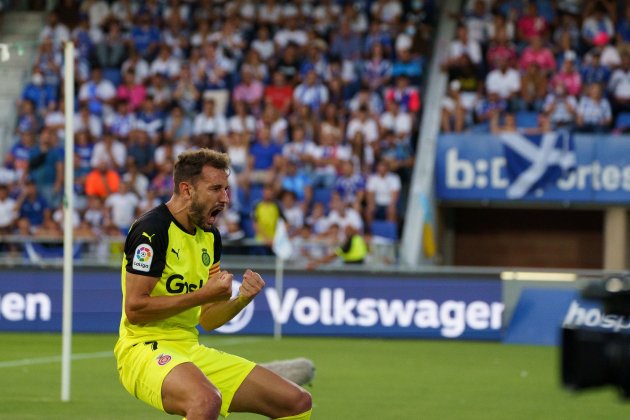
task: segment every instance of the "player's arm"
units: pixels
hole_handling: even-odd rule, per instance
[[[133,324],[143,324],[168,318],[188,309],[213,302],[224,301],[231,296],[232,274],[222,271],[212,276],[208,284],[194,292],[170,296],[151,296],[152,291],[159,279],[154,277],[147,276],[126,272],[125,306],[125,313],[128,320]]]
[[[200,324],[206,331],[210,331],[220,327],[228,322],[244,309],[265,286],[265,282],[259,274],[248,269],[244,273],[242,282],[237,296],[227,301],[216,302],[208,303],[202,306],[200,318]],[[210,281],[199,290],[202,290],[211,285],[212,281]]]

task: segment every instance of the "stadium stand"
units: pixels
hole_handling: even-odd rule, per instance
[[[229,153],[233,161],[235,215],[248,238],[253,236],[251,212],[260,198],[263,185],[272,184],[277,195],[293,184],[304,215],[311,215],[315,203],[325,204],[324,219],[328,217],[330,199],[344,163],[350,161],[360,189],[367,188],[380,161],[408,188],[421,106],[421,87],[436,11],[435,1],[407,2],[396,0],[315,2],[308,0],[258,3],[249,0],[232,2],[184,1],[68,1],[59,2],[46,16],[32,68],[33,75],[16,104],[19,113],[2,170],[16,175],[15,182],[7,182],[10,198],[18,199],[27,182],[34,182],[33,202],[41,202],[42,219],[59,208],[62,196],[63,138],[62,45],[71,39],[76,45],[75,171],[78,212],[77,228],[87,225],[94,236],[123,233],[127,222],[154,203],[168,198],[172,183],[168,175],[178,153],[189,148],[210,147]],[[388,220],[387,237],[398,238],[403,203],[390,206],[396,213],[373,210],[360,214],[368,235],[372,220]],[[8,226],[2,228],[15,233],[26,214],[23,203]],[[37,235],[42,223],[32,221],[22,233]],[[297,174],[286,174],[290,164],[297,164]],[[120,190],[136,199],[118,199]],[[306,218],[321,227],[328,223]],[[299,194],[307,185],[313,193]],[[92,217],[98,207],[103,217]],[[326,232],[312,232],[313,238]]]

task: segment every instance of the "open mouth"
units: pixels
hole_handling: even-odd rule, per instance
[[[217,207],[211,211],[210,215],[212,218],[216,218],[223,210],[223,207]]]

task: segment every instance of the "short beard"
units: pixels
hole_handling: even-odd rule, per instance
[[[200,227],[204,229],[210,227],[205,225],[205,218],[206,214],[205,210],[203,203],[196,200],[193,194],[192,200],[188,214],[189,220],[195,225]]]

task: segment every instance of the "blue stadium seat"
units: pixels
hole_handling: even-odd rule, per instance
[[[630,128],[630,112],[623,112],[619,114],[618,115],[615,124],[615,128],[618,129],[626,129]]]
[[[376,237],[383,238],[393,241],[398,240],[398,228],[396,223],[388,221],[382,220],[374,220],[371,225],[371,232],[372,236]]]
[[[241,221],[241,227],[245,233],[246,238],[254,238],[255,236],[255,232],[252,219],[249,217],[243,217]]]
[[[515,114],[515,118],[517,127],[522,128],[534,128],[538,126],[538,116],[539,116],[538,112],[520,111]]]
[[[114,86],[119,86],[122,82],[122,76],[119,68],[104,68],[102,72],[103,76],[104,79],[108,80],[114,84]]]

